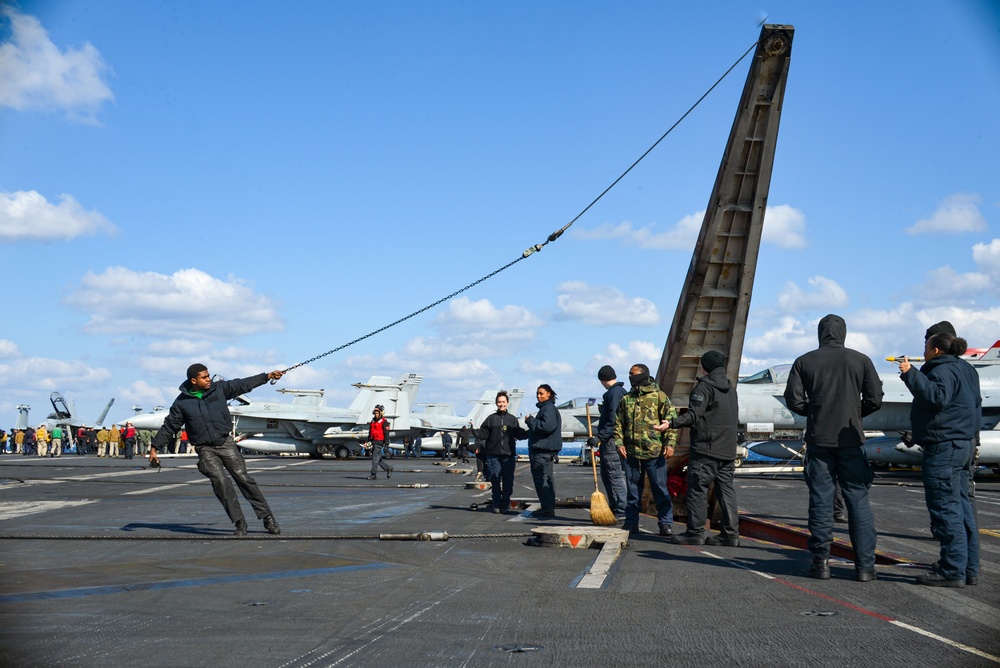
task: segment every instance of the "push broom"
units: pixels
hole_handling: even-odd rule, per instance
[[[617,520],[610,508],[607,500],[604,494],[599,491],[596,467],[596,459],[594,455],[594,451],[592,448],[591,453],[591,457],[595,486],[595,492],[592,494],[590,502],[590,514],[591,520],[595,525],[602,526],[611,526],[617,524]],[[586,413],[588,432],[588,436],[592,439],[592,428],[589,403],[586,407]]]

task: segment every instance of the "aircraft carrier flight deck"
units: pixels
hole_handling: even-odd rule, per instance
[[[743,543],[737,548],[673,545],[656,535],[656,518],[643,516],[641,535],[584,549],[538,546],[536,527],[583,535],[595,529],[586,505],[595,489],[590,466],[556,465],[557,514],[546,520],[488,512],[489,490],[473,484],[476,465],[442,466],[435,457],[392,460],[394,476],[368,481],[369,461],[250,456],[247,462],[281,524],[281,535],[269,535],[244,503],[251,529],[247,538],[232,538],[232,527],[192,457],[166,457],[159,473],[143,461],[65,455],[58,459],[0,456],[0,560],[0,666],[190,666],[302,668],[309,666],[893,666],[996,666],[1000,659],[1000,479],[980,476],[977,493],[983,568],[979,585],[946,590],[915,585],[913,578],[937,558],[937,543],[930,535],[920,478],[912,473],[880,473],[871,492],[880,556],[877,582],[856,583],[851,560],[833,559],[831,581],[807,578],[808,553],[796,544],[806,531],[806,486],[798,474],[740,474],[737,481]],[[535,503],[528,463],[520,463],[515,484],[520,509]],[[837,539],[849,548],[846,525],[837,525]]]

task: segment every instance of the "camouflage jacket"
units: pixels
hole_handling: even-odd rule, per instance
[[[666,447],[675,447],[677,432],[671,429],[664,432],[657,432],[652,428],[665,420],[672,420],[677,417],[677,412],[664,392],[650,379],[646,384],[632,390],[622,398],[619,404],[615,419],[614,442],[616,447],[625,446],[627,457],[647,460],[662,456]]]

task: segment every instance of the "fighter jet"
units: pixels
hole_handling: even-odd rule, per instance
[[[763,456],[784,459],[801,457],[803,453],[802,436],[806,419],[788,410],[783,397],[788,374],[791,368],[789,364],[774,366],[740,380],[738,386],[741,425],[750,449]],[[872,435],[864,446],[871,462],[878,464],[911,465],[920,463],[922,456],[919,447],[906,444],[901,436],[910,430],[909,418],[912,395],[896,374],[880,374],[884,392],[882,408],[864,419],[863,427]],[[1000,471],[1000,430],[996,429],[1000,421],[1000,340],[985,351],[966,356],[978,373],[983,397],[981,442],[979,449],[979,463]]]
[[[54,410],[42,422],[50,434],[55,426],[61,427],[64,432],[65,446],[72,448],[75,444],[75,437],[78,427],[100,427],[114,402],[114,398],[110,399],[94,424],[89,423],[76,413],[75,402],[67,403],[63,396],[58,392],[52,392],[49,398]],[[18,417],[14,428],[20,431],[30,426],[30,406],[26,404],[17,405]]]
[[[89,423],[77,413],[73,402],[68,403],[60,392],[52,392],[49,398],[54,410],[42,422],[50,433],[55,426],[62,427],[69,435],[75,432],[74,428],[82,427],[101,426],[114,402],[114,398],[110,399],[94,424]],[[29,419],[30,405],[17,405],[19,413],[15,429],[22,429],[29,426]]]
[[[453,404],[443,403],[420,404],[424,407],[424,413],[415,413],[414,415],[430,416],[434,415],[452,418],[465,422],[463,426],[478,428],[489,414],[495,411],[496,390],[485,390],[480,399],[469,401],[473,404],[468,414],[464,418],[456,415]],[[421,451],[438,452],[443,452],[442,431],[458,431],[451,428],[437,431],[429,430],[421,437]],[[525,390],[516,388],[508,391],[508,412],[516,415],[525,394]],[[452,451],[456,451],[457,446],[453,442]],[[394,444],[393,449],[402,451],[402,447],[397,448]]]
[[[601,407],[600,400],[593,397],[578,397],[557,405],[562,421],[562,436],[564,440],[577,440],[587,438],[592,434],[596,436]],[[739,445],[737,452],[737,466],[741,465],[748,454],[745,446]],[[590,429],[588,430],[588,417],[590,422]]]
[[[292,403],[249,400],[246,396],[238,397],[229,408],[234,422],[233,429],[241,448],[266,454],[297,453],[317,458],[328,456],[343,458],[358,453],[368,434],[368,423],[375,405],[383,405],[383,413],[390,423],[390,439],[397,442],[407,435],[412,437],[442,431],[455,432],[485,418],[496,392],[487,392],[473,407],[468,416],[457,416],[440,404],[430,404],[431,410],[420,412],[412,411],[422,375],[409,373],[394,381],[389,376],[372,376],[367,383],[352,384],[360,391],[347,409],[325,406],[324,390],[279,389],[279,393],[292,395]],[[131,416],[127,419],[138,429],[158,430],[169,411],[163,411]],[[430,450],[441,449],[439,438],[423,438],[424,448]],[[518,390],[518,402],[525,392]],[[483,407],[489,394],[489,407]]]

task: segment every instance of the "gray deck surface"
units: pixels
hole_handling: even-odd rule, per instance
[[[0,455],[0,666],[136,667],[191,666],[302,668],[316,666],[890,666],[994,666],[1000,664],[1000,479],[984,478],[977,484],[983,570],[979,586],[940,590],[912,584],[919,568],[880,565],[877,583],[855,583],[852,563],[837,562],[829,582],[804,577],[808,554],[783,545],[745,538],[740,548],[674,546],[647,532],[630,543],[599,590],[575,587],[599,551],[530,547],[525,537],[537,521],[468,509],[489,499],[489,492],[464,489],[471,477],[447,473],[431,460],[391,460],[397,471],[391,480],[366,481],[369,462],[254,456],[247,461],[282,526],[282,536],[268,536],[245,502],[251,533],[250,539],[223,538],[233,529],[191,456],[166,459],[161,473],[140,468],[144,462],[69,456],[57,460]],[[918,476],[893,474],[880,477],[871,493],[882,551],[926,565],[937,558]],[[797,527],[805,527],[806,488],[796,477],[751,476],[737,479],[740,512]],[[557,497],[589,497],[594,490],[591,468],[562,464],[556,467]],[[443,542],[379,541],[378,533],[446,531],[453,537]],[[544,524],[592,526],[587,508],[567,508]],[[534,499],[527,463],[518,464],[515,497]],[[655,530],[655,518],[643,517],[643,529]],[[396,488],[413,482],[430,484],[425,488]]]

